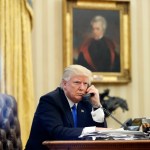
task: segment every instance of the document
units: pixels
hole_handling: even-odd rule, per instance
[[[106,130],[102,130],[97,132],[93,132],[86,134],[83,135],[83,134],[78,137],[86,140],[129,140],[144,139],[150,139],[144,132],[140,131],[136,131],[124,130],[123,128],[119,128],[119,129]]]

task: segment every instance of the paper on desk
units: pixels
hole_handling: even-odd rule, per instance
[[[103,130],[96,132],[92,132],[87,134],[83,134],[79,136],[79,138],[90,137],[94,140],[97,138],[104,138],[102,139],[106,138],[110,138],[110,137],[114,139],[118,139],[131,140],[133,139],[142,137],[143,139],[144,133],[145,132],[139,131],[133,131],[125,130],[122,128],[118,128],[120,129]]]
[[[120,129],[110,130],[103,130],[96,133],[110,134],[122,134],[135,135],[142,135],[145,133],[141,131],[135,131],[125,130],[122,128],[118,128]]]
[[[95,135],[96,136],[96,135],[99,135],[100,133],[103,133],[106,134],[106,133],[109,133],[110,131],[112,132],[113,131],[114,132],[114,131],[123,131],[124,129],[123,128],[115,129],[114,130],[110,129],[110,130],[101,130],[101,131],[89,132],[90,133],[82,134],[79,136],[79,138],[85,137],[84,136],[92,136],[92,135]],[[105,133],[105,132],[107,132]]]

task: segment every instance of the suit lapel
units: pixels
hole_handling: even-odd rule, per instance
[[[69,124],[70,124],[73,128],[74,124],[72,113],[67,99],[63,91],[61,92],[63,93],[61,93],[63,97],[61,103],[62,101],[62,105],[60,106],[64,107],[61,109],[64,111],[64,115],[65,114]]]
[[[82,107],[84,106],[79,103],[77,109],[78,115],[82,117],[80,118],[84,118],[85,112],[86,111],[84,107]]]
[[[64,109],[66,116],[67,119],[73,128],[74,124],[72,113],[69,105],[68,102],[65,106],[64,104]]]

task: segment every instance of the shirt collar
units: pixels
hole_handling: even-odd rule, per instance
[[[77,106],[77,103],[73,103],[67,96],[65,97],[67,98],[70,108],[72,108],[74,104]]]

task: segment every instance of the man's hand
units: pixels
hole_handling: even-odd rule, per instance
[[[101,104],[100,101],[99,93],[98,89],[96,89],[94,85],[92,85],[87,89],[87,93],[92,93],[93,95],[91,98],[91,102],[94,108],[98,108],[103,106]]]

